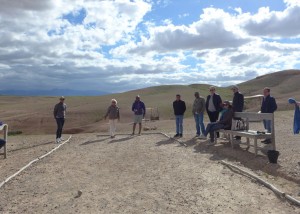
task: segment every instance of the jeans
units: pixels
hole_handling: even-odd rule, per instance
[[[65,119],[63,118],[56,118],[57,126],[56,138],[61,138],[63,126],[64,126]]]
[[[183,115],[175,115],[176,121],[176,134],[183,134]]]
[[[202,113],[194,114],[194,116],[196,124],[196,129],[197,133],[195,134],[200,135],[201,133],[204,134],[205,132],[205,127],[203,122],[204,116],[203,111]],[[200,134],[200,130],[201,128],[201,132]]]
[[[272,123],[271,125],[271,120],[263,120],[264,128],[268,131],[266,132],[271,133],[271,127]]]
[[[214,131],[216,131],[224,128],[224,125],[216,122],[213,122],[208,124],[204,134],[205,136],[209,135],[207,134],[210,133],[210,136],[211,142],[214,138]]]

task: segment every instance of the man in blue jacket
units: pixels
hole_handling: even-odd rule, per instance
[[[133,130],[132,135],[134,135],[135,134],[136,124],[139,123],[139,130],[138,135],[142,134],[141,133],[142,125],[142,120],[145,116],[146,112],[145,104],[140,100],[140,96],[138,95],[137,94],[136,99],[132,106],[132,110],[134,113],[134,117]]]
[[[183,131],[183,117],[186,110],[186,106],[184,101],[181,100],[181,96],[178,94],[176,95],[176,99],[173,103],[173,108],[176,121],[176,135],[173,137],[182,137]]]
[[[266,87],[263,90],[263,96],[264,94],[263,100],[261,106],[261,113],[273,113],[277,110],[277,106],[276,101],[274,97],[270,96],[270,88]],[[271,133],[271,131],[273,131],[271,127],[272,127],[271,120],[263,120],[264,128],[268,131],[266,132]],[[267,144],[271,143],[271,139],[266,139],[260,142]]]

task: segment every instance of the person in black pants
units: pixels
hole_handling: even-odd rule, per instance
[[[56,121],[57,125],[56,138],[56,143],[60,143],[63,139],[61,137],[64,124],[65,120],[66,110],[66,104],[64,102],[65,98],[63,96],[59,98],[60,102],[55,105],[53,113],[54,113],[54,117]]]
[[[208,116],[210,120],[210,122],[215,122],[217,121],[219,117],[219,113],[222,109],[222,100],[219,94],[215,93],[216,90],[214,86],[209,87],[210,95],[207,96],[206,103],[206,108]],[[217,133],[217,137],[219,137],[219,133]]]
[[[186,105],[184,101],[180,99],[182,98],[181,97],[178,93],[176,96],[176,100],[173,103],[173,108],[176,121],[176,135],[173,137],[182,137],[183,135],[183,120],[184,114],[186,110]]]
[[[233,99],[232,106],[233,108],[233,112],[242,112],[244,107],[244,95],[239,92],[239,90],[238,86],[235,85],[231,88],[233,92],[234,97],[233,95]],[[241,140],[241,137],[240,136],[236,136],[235,139],[237,140]],[[233,119],[239,120],[242,118],[235,118]]]

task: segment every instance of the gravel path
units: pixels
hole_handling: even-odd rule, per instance
[[[279,199],[269,190],[246,177],[238,174],[217,162],[218,156],[210,153],[196,151],[194,147],[186,148],[171,140],[167,139],[161,135],[146,135],[131,137],[124,135],[118,135],[114,140],[105,136],[94,134],[74,135],[71,141],[49,156],[35,164],[0,189],[0,213],[7,213],[300,213],[300,208],[293,206],[286,202]],[[9,159],[0,162],[1,170],[5,171],[5,175],[1,175],[1,181],[8,174],[15,170],[21,164],[11,165],[12,160],[24,159],[17,151],[11,154]],[[37,153],[26,153],[24,160],[31,156],[31,160],[51,149],[56,145],[51,143],[51,136],[37,136],[36,139],[45,144]],[[195,147],[203,150],[204,145],[200,142]],[[29,146],[36,145],[29,142]],[[23,154],[27,149],[23,149]]]

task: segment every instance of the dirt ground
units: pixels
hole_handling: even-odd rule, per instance
[[[271,191],[257,182],[228,168],[220,163],[222,159],[253,172],[273,184],[281,190],[300,200],[300,155],[299,136],[291,134],[291,115],[281,113],[276,116],[276,135],[277,149],[280,153],[278,164],[269,164],[265,153],[269,148],[263,144],[258,157],[254,157],[253,149],[246,151],[243,145],[237,145],[234,150],[222,140],[216,146],[207,146],[203,140],[193,138],[195,133],[193,119],[185,120],[185,127],[184,137],[179,140],[186,143],[187,147],[182,146],[175,141],[158,134],[151,134],[149,130],[141,136],[130,137],[131,126],[127,124],[119,124],[119,133],[124,133],[111,140],[106,134],[107,126],[103,125],[99,127],[100,133],[81,134],[73,135],[70,141],[45,158],[35,163],[2,187],[0,191],[0,213],[300,213],[300,208],[278,197]],[[0,159],[0,182],[34,159],[44,154],[57,146],[52,135],[10,136],[8,147],[8,159]],[[158,122],[146,122],[145,126],[158,128],[154,132],[164,132],[170,135],[174,135],[174,121],[160,121]],[[262,131],[262,125],[254,122],[253,127]]]

